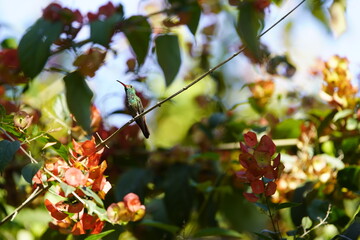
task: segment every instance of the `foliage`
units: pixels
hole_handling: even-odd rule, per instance
[[[25,229],[37,239],[71,239],[160,239],[219,237],[223,239],[282,239],[286,237],[297,239],[313,239],[320,236],[338,237],[354,238],[360,235],[358,227],[360,176],[359,122],[360,116],[358,90],[354,85],[347,58],[336,55],[314,67],[311,77],[323,82],[318,95],[308,96],[296,89],[283,93],[278,91],[278,79],[290,81],[297,73],[297,67],[288,54],[273,53],[260,39],[269,8],[283,5],[281,0],[213,1],[168,0],[161,11],[125,17],[123,6],[109,2],[87,15],[54,2],[45,7],[42,15],[23,35],[17,47],[10,39],[3,39],[0,52],[0,169],[2,173],[0,194],[1,238],[13,237]],[[146,110],[119,109],[109,115],[132,114],[132,119],[119,129],[112,127],[108,116],[95,106],[93,97],[97,90],[88,81],[97,75],[110,58],[117,55],[119,39],[126,40],[128,51],[134,55],[126,60],[126,75],[136,79],[135,87],[146,84],[153,94],[136,93]],[[308,10],[337,36],[344,31],[344,1],[333,0],[330,9],[330,18],[326,17],[324,4],[308,4]],[[227,42],[222,42],[217,22],[205,26],[199,23],[202,17],[216,16],[225,15],[233,21],[226,30],[235,41],[236,54],[224,60],[213,48],[216,39],[224,50]],[[246,82],[238,75],[235,80],[222,66],[241,53],[261,73],[259,78]],[[160,109],[149,116],[150,140],[143,139],[138,125],[129,125],[161,105]],[[89,30],[87,38],[80,40],[78,33],[83,29]],[[28,215],[46,216],[29,224]],[[194,41],[186,41],[186,33],[190,34]],[[227,97],[235,91],[235,101]],[[67,56],[65,63],[58,56]],[[114,81],[114,86],[123,91]],[[146,108],[156,102],[155,107]]]

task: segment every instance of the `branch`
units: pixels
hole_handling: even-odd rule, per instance
[[[45,188],[40,189],[40,187],[37,187],[31,195],[19,206],[10,214],[1,220],[0,225],[0,226],[9,220],[13,220],[16,216],[20,210],[21,210],[26,206],[40,195],[46,191],[50,186],[50,185]]]
[[[107,138],[106,139],[101,141],[96,147],[97,150],[101,149],[112,138],[126,127],[138,119],[150,112],[156,108],[161,106],[161,105],[175,97],[181,93],[185,91],[194,85],[199,82],[207,76],[213,73],[213,72],[221,67],[244,51],[246,48],[244,45],[240,50],[222,62],[207,71],[194,80],[192,82],[170,96],[156,104],[140,114],[139,114],[130,120],[124,125],[122,127],[118,129]],[[262,33],[257,37],[260,38],[263,36],[287,17],[307,0],[303,0],[286,14],[281,18]]]
[[[329,215],[331,212],[331,204],[329,204],[328,209],[324,218],[325,219],[318,218],[320,221],[317,225],[310,229],[306,231],[304,228],[304,230],[305,232],[299,237],[302,238],[304,237],[312,231],[321,226],[325,224],[327,224],[327,222],[326,221],[329,216]]]

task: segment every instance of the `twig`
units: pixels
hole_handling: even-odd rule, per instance
[[[50,186],[47,186],[47,187],[40,189],[40,187],[37,187],[31,195],[19,206],[10,214],[4,218],[0,221],[0,226],[6,222],[10,220],[13,220],[20,210],[21,210],[26,206],[40,195],[46,191]]]
[[[194,85],[199,82],[207,76],[211,74],[216,70],[223,66],[225,64],[230,61],[241,53],[247,48],[245,46],[228,58],[207,71],[194,80],[192,82],[170,96],[159,102],[153,106],[149,108],[140,114],[139,114],[130,120],[121,127],[114,132],[109,137],[102,141],[96,146],[97,150],[101,149],[106,143],[108,143],[111,138],[112,138],[126,127],[138,119],[150,112],[156,108],[161,106],[161,105],[175,97],[181,93],[185,91]],[[263,36],[282,21],[300,6],[307,0],[303,0],[286,14],[257,37],[257,38],[261,38]]]
[[[305,235],[306,235],[312,231],[325,224],[327,224],[327,222],[326,221],[329,216],[329,215],[331,212],[331,204],[329,204],[328,209],[324,218],[325,219],[321,219],[319,216],[318,218],[320,222],[317,225],[310,229],[306,231],[306,229],[304,229],[305,232],[299,237],[301,238],[305,237]]]

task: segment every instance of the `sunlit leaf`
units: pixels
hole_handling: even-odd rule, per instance
[[[0,141],[0,171],[3,171],[13,158],[15,154],[20,147],[20,142],[18,141],[13,141],[4,140]]]
[[[346,0],[334,0],[332,4],[329,9],[330,17],[330,27],[336,38],[345,32],[347,27],[346,18]]]
[[[66,198],[70,193],[71,193],[75,191],[76,189],[76,188],[67,184],[62,182],[61,184],[60,182],[60,186],[64,192]]]
[[[106,231],[105,231],[101,233],[97,234],[93,234],[85,238],[85,240],[99,240],[106,236],[115,231],[114,229]]]
[[[93,96],[92,92],[86,83],[84,77],[80,73],[75,71],[65,76],[64,79],[66,91],[66,96],[67,102],[70,112],[74,115],[76,120],[81,127],[90,134],[91,129],[90,126],[91,120],[90,118],[91,114],[90,110],[91,104],[91,100]]]
[[[303,121],[301,120],[292,119],[288,119],[276,125],[273,132],[273,138],[276,139],[294,138],[298,138],[300,135],[301,131],[300,127]]]
[[[123,31],[127,38],[136,56],[139,65],[143,64],[147,55],[149,47],[151,33],[152,33],[151,27],[147,20],[147,18],[143,16],[133,16],[125,20],[124,24]]]
[[[34,176],[38,171],[41,168],[42,164],[40,163],[29,163],[23,168],[21,172],[23,177],[28,183],[32,184],[32,180]]]
[[[155,40],[156,51],[157,57],[158,62],[164,74],[165,78],[166,85],[168,86],[172,83],[176,76],[179,70],[181,63],[181,58],[179,44],[177,35],[170,35],[162,35],[158,36]]]
[[[51,22],[44,19],[39,19],[28,31],[22,38],[20,41],[18,49],[21,68],[26,76],[33,78],[39,74],[42,70],[45,65],[50,54],[50,47],[53,42],[58,39],[63,29],[63,25],[60,21],[56,22]]]
[[[80,188],[85,195],[86,195],[94,199],[94,200],[98,205],[102,207],[104,206],[103,202],[99,196],[93,191],[89,188],[87,187],[84,187]]]

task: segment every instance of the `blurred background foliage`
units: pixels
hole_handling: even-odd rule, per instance
[[[96,11],[89,15],[82,11],[83,20],[54,19],[44,11],[43,16],[19,40],[1,36],[2,46],[0,58],[1,138],[9,140],[8,134],[22,143],[24,148],[41,163],[61,154],[61,148],[70,148],[72,139],[82,141],[92,135],[103,140],[129,119],[124,104],[123,88],[115,82],[116,78],[131,84],[136,88],[145,108],[149,107],[181,89],[202,74],[246,46],[244,53],[182,93],[146,115],[150,133],[150,139],[145,141],[137,125],[128,126],[108,142],[102,157],[107,160],[108,167],[105,173],[113,187],[105,199],[105,205],[121,200],[127,193],[135,192],[146,206],[146,216],[142,221],[122,226],[106,225],[104,230],[116,229],[103,239],[206,239],[266,239],[266,229],[272,229],[269,219],[259,205],[249,203],[242,195],[249,187],[237,179],[236,172],[242,168],[238,162],[239,141],[243,141],[243,133],[250,130],[262,135],[267,133],[274,141],[285,167],[272,201],[276,203],[293,202],[302,204],[297,207],[281,209],[275,215],[284,237],[299,236],[319,223],[319,218],[324,219],[331,203],[331,210],[326,222],[307,234],[302,239],[359,239],[360,174],[359,123],[360,116],[356,72],[351,72],[347,56],[333,56],[326,59],[311,59],[312,66],[306,65],[301,53],[293,51],[292,32],[297,22],[291,19],[278,26],[284,51],[275,51],[267,43],[276,40],[269,31],[259,42],[256,37],[272,23],[267,15],[282,8],[284,14],[296,5],[280,0],[229,1],[213,0],[190,1],[184,0],[146,1],[139,5],[143,17],[125,15],[121,4],[113,3],[117,10],[103,18],[95,19]],[[84,239],[84,236],[65,236],[47,226],[51,218],[43,204],[43,197],[37,197],[11,221],[1,226],[0,239]],[[18,150],[13,159],[1,158],[0,199],[0,217],[5,217],[25,200],[32,191],[32,186],[24,178],[30,174],[25,166],[30,163],[28,157]],[[328,38],[341,36],[346,30],[346,0],[315,1],[309,0],[298,11],[310,13],[328,34]],[[20,63],[8,64],[10,49],[17,49]],[[37,42],[35,33],[39,28],[50,42]],[[302,38],[307,41],[312,38],[304,29]],[[56,149],[48,147],[47,143],[56,143]]]

